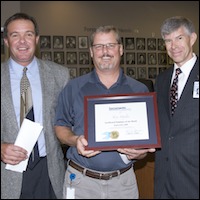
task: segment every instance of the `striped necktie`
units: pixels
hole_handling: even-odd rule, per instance
[[[20,94],[21,98],[20,103],[20,127],[22,123],[24,119],[25,118],[26,118],[32,121],[34,121],[34,114],[33,109],[32,94],[30,84],[30,83],[26,74],[27,70],[27,67],[24,67],[23,71],[23,75],[20,84]],[[32,152],[30,158],[32,158],[33,159],[29,159],[28,167],[32,168],[35,166],[39,159],[39,154],[37,141]]]
[[[178,68],[177,67],[175,75],[170,91],[170,98],[171,110],[171,114],[173,115],[175,111],[176,106],[177,108],[178,96],[178,75],[183,72],[180,70],[182,69]]]
[[[25,66],[23,70],[23,75],[20,84],[20,92],[21,96],[20,113],[20,127],[22,123],[24,118],[27,118],[31,120],[32,121],[34,121],[33,105],[32,100],[32,94],[29,80],[28,79],[26,73],[27,69]]]

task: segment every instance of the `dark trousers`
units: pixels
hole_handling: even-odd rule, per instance
[[[23,178],[21,194],[20,199],[56,199],[56,197],[51,184],[49,177],[47,165],[47,159],[48,158],[44,157],[40,159],[40,161],[33,167],[35,168],[28,168],[27,166],[27,170],[23,173]]]

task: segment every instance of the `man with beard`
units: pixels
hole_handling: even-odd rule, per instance
[[[118,31],[114,26],[101,26],[91,35],[90,42],[90,53],[95,67],[91,72],[69,81],[67,85],[60,94],[57,106],[55,122],[55,128],[57,136],[60,142],[69,146],[67,153],[68,164],[65,177],[63,197],[72,198],[91,199],[89,198],[100,199],[112,199],[116,198],[125,199],[138,199],[138,189],[135,174],[133,168],[134,162],[138,159],[144,158],[148,152],[154,152],[156,149],[140,149],[126,148],[109,151],[87,150],[85,148],[88,144],[88,142],[84,136],[84,96],[91,95],[101,95],[110,94],[114,95],[118,94],[139,93],[143,93],[148,92],[147,87],[142,83],[124,74],[120,66],[120,60],[123,53],[123,48]]]

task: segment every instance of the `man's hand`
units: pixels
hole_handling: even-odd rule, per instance
[[[15,165],[20,163],[22,161],[27,159],[28,157],[27,153],[29,153],[26,150],[20,147],[13,144],[6,143],[2,143],[1,146],[1,161],[2,161],[7,164]]]

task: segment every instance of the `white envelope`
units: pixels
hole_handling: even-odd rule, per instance
[[[29,157],[34,147],[35,143],[36,143],[41,132],[43,128],[39,123],[37,123],[25,118],[26,119],[24,119],[17,137],[16,140],[14,144],[23,148],[27,150],[28,152],[28,158],[25,160],[16,165],[14,165],[6,164],[6,169],[14,171],[21,172],[25,171],[27,167]]]

